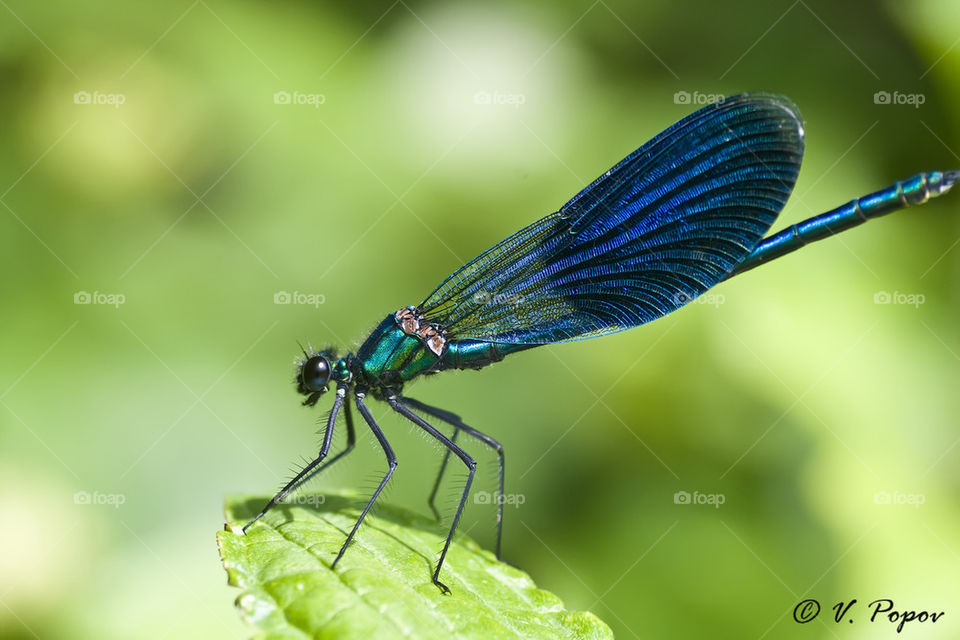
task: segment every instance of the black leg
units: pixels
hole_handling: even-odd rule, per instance
[[[367,514],[393,474],[397,465],[397,459],[388,441],[370,413],[363,400],[364,391],[357,390],[355,397],[357,408],[380,444],[386,456],[389,468],[347,537],[331,567],[332,569],[341,558],[363,521]]]
[[[465,424],[457,414],[425,404],[417,400],[403,396],[402,401],[408,406],[448,423],[456,429],[451,440],[455,442],[457,434],[462,430],[495,450],[498,456],[499,467],[498,472],[497,521],[496,557],[501,560],[501,547],[504,499],[504,485],[505,463],[503,447],[497,440]],[[437,513],[433,505],[433,500],[451,452],[448,448],[445,455],[436,483],[430,497],[430,507]]]
[[[301,479],[291,488],[291,492],[296,490],[308,482],[320,473],[348,454],[354,448],[356,439],[350,403],[346,402],[343,407],[347,432],[347,443],[345,449],[330,459]]]
[[[310,476],[312,471],[322,462],[329,452],[332,442],[335,423],[344,400],[347,384],[340,384],[337,389],[335,399],[329,415],[321,449],[318,457],[306,466],[271,499],[256,517],[255,517],[242,528],[243,533],[274,506],[282,502],[294,488],[301,484],[304,478]]]
[[[428,499],[428,504],[432,511],[436,520],[440,522],[441,516],[435,504],[435,500],[446,468],[452,453],[451,449],[446,449],[432,489]],[[455,429],[451,437],[451,441],[455,443],[459,434],[459,429]]]
[[[449,532],[435,570],[432,581],[446,593],[450,592],[448,587],[439,581],[439,575],[453,536],[464,508],[475,473],[476,463],[468,454],[451,440],[403,404],[395,396],[388,398],[389,405],[396,411],[420,427],[443,444],[460,458],[468,468],[468,478]]]

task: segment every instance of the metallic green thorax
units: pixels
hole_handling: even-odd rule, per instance
[[[353,367],[356,378],[363,384],[375,389],[398,392],[404,383],[422,374],[430,374],[449,369],[478,369],[501,360],[508,354],[536,346],[532,344],[502,344],[471,340],[446,339],[439,328],[417,325],[418,314],[414,308],[406,308],[389,315],[376,327],[357,352]]]

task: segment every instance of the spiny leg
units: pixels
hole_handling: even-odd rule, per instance
[[[451,441],[455,442],[457,436],[461,430],[484,443],[495,450],[498,456],[498,480],[496,558],[501,560],[501,547],[504,501],[504,485],[505,463],[503,447],[497,440],[465,424],[457,414],[432,406],[408,397],[403,397],[402,401],[408,406],[432,416],[456,427]],[[430,497],[430,507],[437,513],[434,503],[434,499],[449,458],[451,454],[449,447],[446,452],[432,493]]]
[[[356,439],[350,403],[346,402],[343,407],[347,432],[347,443],[345,449],[340,452],[307,475],[301,479],[291,488],[291,492],[296,490],[308,482],[320,473],[348,454],[354,448]]]
[[[242,528],[243,533],[274,506],[282,502],[295,487],[299,486],[304,478],[310,476],[312,472],[326,457],[332,444],[335,423],[344,399],[347,387],[346,383],[339,383],[337,389],[335,399],[329,415],[322,445],[318,457],[311,462],[305,467],[276,494],[264,507],[259,514],[255,517]]]
[[[432,489],[428,499],[428,504],[432,511],[436,520],[440,522],[441,515],[435,504],[435,500],[447,465],[452,452],[450,449],[446,449]],[[451,437],[451,441],[455,443],[459,434],[459,429],[455,429]],[[424,413],[428,413],[424,409]]]
[[[348,535],[331,567],[332,569],[341,558],[371,508],[393,474],[397,466],[397,459],[389,443],[363,401],[365,394],[363,390],[358,390],[355,395],[356,404],[359,411],[381,446],[386,456],[389,468]]]
[[[420,427],[443,444],[460,458],[468,468],[468,477],[456,512],[433,576],[433,582],[446,593],[450,593],[449,588],[439,580],[439,574],[464,508],[475,473],[476,463],[468,454],[451,440],[399,401],[397,396],[388,398],[388,402],[393,409]]]

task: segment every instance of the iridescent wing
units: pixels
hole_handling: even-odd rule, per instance
[[[539,220],[486,251],[448,277],[419,307],[425,319],[442,327],[450,340],[472,339],[504,343],[542,344],[600,336],[640,325],[678,309],[722,280],[758,243],[785,204],[795,183],[803,153],[803,126],[796,107],[784,97],[760,94],[743,94],[702,108],[653,138],[577,194],[558,211]]]

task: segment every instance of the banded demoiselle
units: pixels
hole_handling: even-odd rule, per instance
[[[481,441],[499,455],[498,496],[504,496],[504,454],[499,441],[465,424],[458,415],[403,395],[404,385],[421,376],[451,369],[480,369],[516,352],[547,344],[598,337],[642,325],[680,308],[724,280],[799,249],[804,245],[946,192],[960,177],[960,171],[923,173],[764,237],[791,194],[802,160],[805,133],[797,107],[787,98],[766,94],[743,94],[706,106],[669,127],[614,166],[553,213],[533,223],[484,252],[445,279],[422,303],[389,313],[354,354],[339,357],[334,349],[304,350],[294,380],[305,405],[313,407],[333,382],[337,385],[319,453],[244,527],[244,531],[293,491],[351,451],[356,440],[348,393],[387,457],[388,468],[330,566],[337,564],[397,466],[397,458],[384,434],[364,401],[370,393],[444,445],[446,450],[430,503],[452,453],[469,472],[432,580],[444,592],[450,591],[438,578],[474,479],[476,461],[455,442],[461,433]],[[347,447],[327,461],[340,409],[345,409]],[[498,499],[496,554],[501,552],[503,501]],[[448,437],[422,416],[453,426],[452,437]]]

